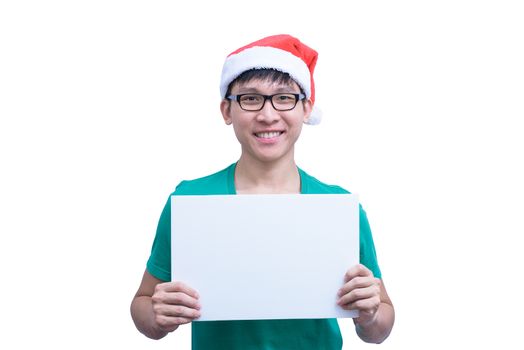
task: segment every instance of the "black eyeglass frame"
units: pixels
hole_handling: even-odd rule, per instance
[[[263,109],[267,100],[269,100],[273,108],[278,111],[289,111],[294,109],[300,100],[307,98],[304,94],[300,93],[279,93],[271,95],[266,95],[254,93],[245,93],[247,94],[232,95],[228,95],[226,98],[233,101],[237,101],[241,109],[245,111],[259,111]],[[248,95],[260,96],[264,98],[262,105],[259,109],[245,109],[242,105],[240,101],[241,98]],[[273,97],[280,95],[291,95],[295,97],[295,104],[290,108],[286,109],[282,109],[276,108],[273,102]]]

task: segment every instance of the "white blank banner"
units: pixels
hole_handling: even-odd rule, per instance
[[[336,303],[338,290],[343,284],[344,275],[348,268],[359,263],[359,209],[357,196],[352,194],[331,195],[220,195],[198,196],[172,196],[172,279],[184,282],[199,292],[202,307],[200,321],[218,320],[315,318],[343,318],[358,316],[356,312],[343,310]]]

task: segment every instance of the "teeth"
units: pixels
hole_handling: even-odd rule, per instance
[[[256,136],[260,138],[266,138],[264,139],[272,138],[276,137],[280,135],[280,132],[264,132],[260,133],[256,133]]]

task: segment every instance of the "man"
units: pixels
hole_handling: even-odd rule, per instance
[[[322,193],[349,193],[340,187],[324,184],[297,167],[294,158],[295,144],[300,135],[303,124],[315,124],[319,122],[319,114],[314,105],[315,97],[313,74],[317,59],[317,52],[290,35],[278,35],[265,38],[240,48],[228,56],[224,65],[220,87],[222,98],[220,109],[226,125],[232,125],[241,147],[241,159],[220,172],[195,180],[181,182],[173,195],[243,194]],[[161,215],[153,248],[140,286],[131,305],[132,317],[138,329],[148,337],[158,339],[177,329],[182,324],[190,323],[200,316],[199,293],[181,281],[171,281],[170,268],[171,209],[169,200]],[[336,319],[297,319],[289,320],[214,321],[192,323],[192,343],[194,349],[341,349],[342,339]],[[338,292],[338,303],[343,309],[359,310],[359,317],[354,319],[357,334],[365,341],[380,343],[389,335],[394,323],[394,308],[382,282],[370,229],[365,212],[360,207],[360,240],[361,264],[349,268],[345,276],[345,283]]]

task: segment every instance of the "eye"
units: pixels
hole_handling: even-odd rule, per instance
[[[274,105],[276,105],[285,110],[292,108],[293,108],[296,103],[296,98],[294,94],[290,94],[286,93],[284,94],[278,94],[274,95],[272,101]]]
[[[295,98],[294,95],[288,94],[280,94],[275,96],[279,102],[285,102],[294,101]]]
[[[245,94],[240,97],[240,101],[241,103],[250,104],[257,104],[263,101],[263,97],[261,95],[255,94]]]

